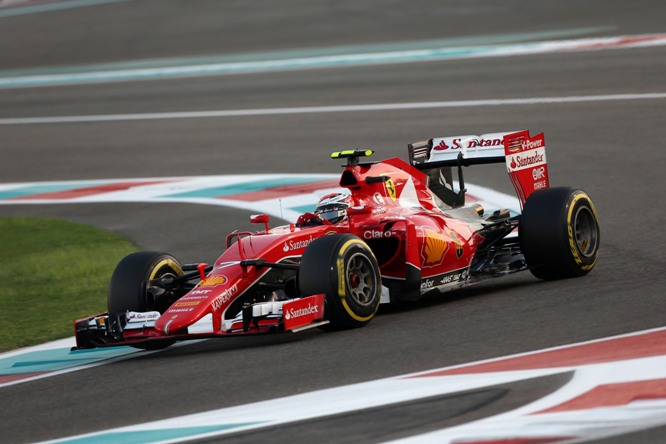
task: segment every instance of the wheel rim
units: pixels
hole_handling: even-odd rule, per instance
[[[146,310],[150,311],[155,310],[163,313],[168,307],[168,305],[164,306],[164,303],[160,304],[160,300],[151,290],[151,288],[156,288],[150,286],[150,281],[168,277],[177,277],[180,273],[168,262],[157,266],[159,267],[154,268],[150,274],[151,279],[145,283],[144,295],[146,306]],[[167,290],[161,287],[157,287],[162,290]],[[163,294],[163,291],[159,292]]]
[[[574,232],[576,245],[579,252],[586,257],[592,257],[595,253],[598,241],[598,231],[595,217],[591,210],[587,207],[584,206],[579,208],[576,212],[574,220]]]
[[[347,285],[349,289],[349,295],[355,303],[363,307],[372,306],[376,291],[375,272],[371,263],[365,255],[356,252],[348,261],[346,274],[347,280]]]

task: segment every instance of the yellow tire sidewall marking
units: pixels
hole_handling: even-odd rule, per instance
[[[149,277],[149,281],[155,279],[159,270],[166,266],[170,267],[174,271],[176,275],[182,275],[183,273],[182,269],[178,263],[172,259],[168,258],[157,263],[152,269]]]
[[[579,254],[572,226],[572,220],[573,210],[580,199],[586,199],[593,213],[596,225],[598,223],[598,219],[595,207],[585,192],[579,192],[574,198],[570,204],[567,217],[567,225],[569,244],[570,249],[577,265],[583,270],[590,270],[595,266],[596,258],[591,264],[585,265]]]
[[[359,322],[367,322],[373,317],[379,305],[377,304],[371,315],[365,317],[359,316],[350,308],[346,300],[346,274],[344,257],[344,253],[351,247],[355,245],[363,245],[362,242],[356,239],[350,239],[344,243],[338,252],[338,255],[336,259],[336,263],[338,278],[338,296],[347,314],[355,320]],[[372,252],[370,252],[371,256]]]

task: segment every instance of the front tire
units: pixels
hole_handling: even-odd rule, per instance
[[[361,327],[369,323],[374,316],[379,306],[382,291],[380,270],[376,258],[366,243],[359,238],[350,234],[335,234],[324,236],[313,241],[307,248],[302,257],[298,280],[300,293],[304,295],[325,294],[326,311],[330,329],[337,330]]]
[[[520,221],[519,232],[520,243],[527,265],[534,276],[546,280],[559,279],[583,276],[592,270],[596,262],[600,241],[600,230],[596,210],[589,196],[582,190],[565,187],[559,187],[536,191],[526,200]]]
[[[109,287],[107,304],[109,313],[118,312],[134,311],[138,312],[155,311],[164,312],[170,304],[166,301],[155,297],[155,293],[148,291],[149,281],[171,275],[176,276],[183,275],[182,265],[176,258],[168,254],[153,252],[139,252],[128,255],[120,261],[112,275]],[[175,341],[166,340],[142,345],[138,345],[134,347],[150,350],[164,348],[172,345]]]

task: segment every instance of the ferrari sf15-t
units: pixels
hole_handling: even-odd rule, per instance
[[[119,263],[111,278],[108,296],[108,312],[75,321],[77,348],[86,348],[126,345],[147,349],[163,348],[181,340],[292,332],[314,327],[335,330],[365,326],[373,319],[381,303],[416,301],[428,292],[445,292],[492,278],[527,270],[538,278],[550,280],[582,276],[594,268],[600,241],[596,209],[587,194],[580,189],[565,187],[550,188],[543,133],[533,137],[526,131],[475,136],[434,138],[408,145],[408,162],[397,158],[369,162],[370,149],[335,152],[331,157],[345,161],[339,183],[344,197],[331,196],[330,204],[341,203],[336,218],[326,218],[322,212],[304,213],[296,223],[270,228],[268,214],[252,216],[251,221],[262,226],[257,232],[235,231],[226,237],[226,248],[214,264],[182,264],[169,253],[141,252],[129,255]],[[520,215],[503,208],[488,212],[478,204],[466,205],[463,169],[472,165],[504,163],[522,208]]]

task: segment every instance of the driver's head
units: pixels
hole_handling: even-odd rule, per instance
[[[340,192],[327,194],[319,199],[314,213],[334,224],[345,218],[347,213],[347,209],[351,203],[351,197],[348,193]]]

